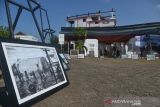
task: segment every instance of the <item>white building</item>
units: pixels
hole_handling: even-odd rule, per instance
[[[86,53],[85,51],[85,56],[90,56],[88,55],[92,56],[92,53],[94,57],[98,57],[98,40],[96,39],[86,39],[84,45],[85,46],[86,46],[88,50],[87,51]]]
[[[67,20],[67,27],[75,28],[78,27],[90,28],[99,27],[103,28],[104,27],[114,27],[116,26],[116,22],[115,11],[112,9],[111,11],[103,12],[100,11],[93,13],[84,14],[78,15],[67,17],[66,22]],[[85,40],[85,44],[83,44],[87,47],[88,51],[86,53],[85,51],[85,56],[91,56],[98,57],[99,54],[98,49],[99,51],[98,46],[98,39],[92,39],[89,38]],[[70,40],[70,44],[73,46],[73,50],[72,48],[71,51],[74,50],[75,50],[75,41],[73,40],[71,42]]]
[[[38,39],[37,38],[30,35],[15,35],[15,39],[18,39],[31,41],[38,41]]]
[[[67,17],[67,28],[68,26],[68,22],[71,26],[72,27],[112,27],[116,26],[116,21],[115,14],[114,15],[115,11],[112,9],[111,11],[105,12],[100,12],[99,10],[99,12],[84,14],[73,16]]]

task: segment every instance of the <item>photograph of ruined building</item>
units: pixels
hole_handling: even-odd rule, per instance
[[[22,99],[28,96],[30,96],[37,93],[41,91],[57,84],[63,81],[64,81],[64,76],[61,69],[58,57],[57,58],[56,51],[54,50],[49,50],[41,48],[24,47],[14,46],[6,46],[7,53],[8,57],[12,70],[16,84],[16,86],[18,90],[20,98]]]

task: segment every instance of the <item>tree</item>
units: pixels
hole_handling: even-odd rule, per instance
[[[78,40],[85,40],[87,36],[87,30],[81,27],[77,27],[76,29],[75,27],[75,35],[78,36]]]
[[[0,26],[0,37],[5,38],[9,38],[10,34],[8,27]]]
[[[56,48],[59,53],[61,50],[61,46],[57,43],[59,43],[58,37],[55,35],[51,37],[50,42],[51,44],[55,45]]]
[[[20,31],[15,34],[17,35],[27,35],[23,32]]]
[[[58,44],[59,40],[58,42],[58,38],[55,34],[52,38],[51,36],[50,43],[53,44]]]
[[[78,40],[74,43],[76,44],[76,48],[79,52],[80,53],[84,53],[84,49],[86,49],[87,52],[87,48],[84,46],[84,42],[87,36],[87,30],[83,28],[79,27],[78,26],[75,30],[75,37],[76,35]]]

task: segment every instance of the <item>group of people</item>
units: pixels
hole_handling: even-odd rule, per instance
[[[99,47],[99,56],[104,56],[117,58],[120,57],[124,50],[123,51],[122,47],[118,46],[114,44],[115,45],[103,45]]]

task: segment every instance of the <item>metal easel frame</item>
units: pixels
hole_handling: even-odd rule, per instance
[[[51,28],[49,20],[47,11],[43,8],[42,7],[37,1],[33,0],[27,0],[28,6],[30,7],[23,6],[25,5],[20,4],[15,1],[11,0],[4,0],[6,9],[7,16],[8,22],[10,33],[10,39],[14,39],[14,32],[18,21],[21,14],[23,10],[25,10],[31,13],[32,16],[37,29],[40,36],[42,42],[45,43],[45,40],[47,36],[51,37],[54,36],[53,33],[56,32],[52,29]],[[15,20],[13,21],[11,16],[10,5],[14,5],[14,6],[18,7],[18,10],[16,14]],[[44,29],[42,14],[42,11],[44,11],[47,19],[48,28]],[[41,24],[41,28],[37,20],[35,13],[38,10],[40,10],[40,16]],[[31,5],[32,3],[35,4],[35,7],[34,7]]]

